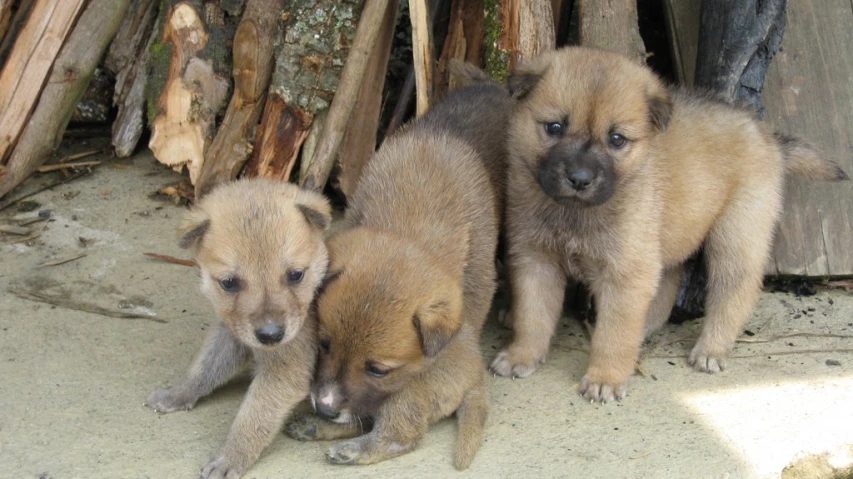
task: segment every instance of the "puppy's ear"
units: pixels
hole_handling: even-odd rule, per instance
[[[184,249],[187,249],[197,245],[209,228],[210,224],[210,217],[205,211],[198,208],[194,208],[185,214],[178,228],[178,232],[180,237],[179,242],[179,246]]]
[[[667,128],[671,118],[673,110],[673,103],[666,89],[662,87],[649,95],[648,100],[651,120],[653,125],[661,132]]]
[[[507,86],[511,95],[514,99],[521,100],[523,99],[533,91],[542,78],[542,74],[535,72],[528,72],[520,71],[507,76]]]
[[[462,290],[456,285],[447,285],[442,292],[436,295],[418,309],[413,318],[413,322],[418,334],[424,356],[431,358],[438,354],[443,348],[447,346],[462,326]]]
[[[322,195],[313,191],[301,190],[296,197],[296,206],[300,211],[310,225],[320,230],[325,230],[329,225],[331,221],[331,207],[327,199]]]

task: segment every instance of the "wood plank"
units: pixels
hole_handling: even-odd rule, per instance
[[[589,46],[622,53],[644,63],[646,55],[645,46],[639,32],[636,0],[611,0],[606,2],[594,0],[578,0],[580,43],[585,46]]]
[[[418,117],[426,113],[431,105],[433,99],[435,59],[432,31],[432,25],[429,6],[427,0],[412,0],[409,4],[412,33],[412,45],[414,61],[416,84],[416,113]]]
[[[40,0],[34,7],[25,26],[20,33],[0,75],[0,164],[9,156],[36,103],[56,57],[72,27],[85,1],[81,0]]]
[[[767,120],[778,130],[810,140],[829,157],[839,162],[848,174],[853,173],[853,82],[853,4],[848,0],[816,0],[811,2],[788,2],[788,21],[782,46],[771,64],[765,81],[764,98]],[[816,276],[853,274],[853,249],[850,242],[853,233],[853,183],[832,184],[792,177],[787,180],[785,205],[777,232],[772,258],[767,270],[767,274]],[[700,0],[667,0],[666,5],[678,74],[685,84],[692,84],[698,34]]]

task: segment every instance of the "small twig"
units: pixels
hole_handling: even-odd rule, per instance
[[[72,301],[67,299],[53,298],[36,293],[24,291],[9,287],[8,291],[16,296],[27,300],[49,304],[63,308],[111,317],[126,319],[144,319],[160,323],[166,323],[169,321],[154,316],[110,310],[93,304]]]
[[[186,266],[195,266],[198,264],[193,260],[183,259],[171,256],[154,253],[146,252],[144,255],[163,261]]]
[[[34,191],[4,202],[0,202],[0,211],[2,211],[14,204],[47,190],[49,190],[55,187],[86,175],[92,171],[88,169],[84,169],[75,174],[65,178],[62,178],[39,188]]]
[[[21,226],[0,224],[0,233],[12,234],[22,236],[28,235],[32,232],[30,229]]]
[[[38,217],[32,218],[20,221],[18,224],[20,226],[28,226],[28,225],[40,222],[46,221],[50,218],[45,216],[45,217],[40,216]]]
[[[57,163],[64,163],[84,158],[95,155],[95,154],[102,153],[102,150],[92,150],[79,153],[66,156],[57,161]]]
[[[37,233],[32,235],[18,239],[9,242],[9,244],[15,244],[28,242],[35,239],[39,238],[41,235],[41,233]]]
[[[38,267],[44,267],[55,266],[67,263],[81,258],[86,256],[86,253],[78,253],[80,254],[75,254],[63,257],[57,258],[57,259],[44,262],[38,265]]]
[[[66,163],[60,163],[40,166],[37,171],[41,173],[45,173],[63,169],[88,167],[100,165],[102,161],[84,161],[86,162]]]

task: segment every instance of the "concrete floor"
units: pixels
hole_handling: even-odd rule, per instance
[[[29,243],[15,243],[17,236],[0,235],[0,474],[4,478],[147,478],[194,477],[208,456],[222,444],[247,383],[240,379],[200,402],[194,411],[160,415],[142,406],[149,392],[182,378],[206,331],[216,321],[211,308],[198,292],[196,270],[143,257],[145,251],[186,257],[176,244],[174,230],[183,208],[148,197],[155,189],[177,182],[180,176],[158,165],[147,152],[129,161],[106,160],[93,174],[32,197],[52,213],[51,220],[28,226],[41,235]],[[459,477],[714,478],[778,478],[787,465],[801,458],[828,470],[853,463],[853,295],[842,290],[819,290],[817,295],[804,299],[788,293],[765,293],[747,327],[754,334],[738,344],[728,369],[718,376],[695,373],[684,358],[698,329],[698,321],[669,326],[653,339],[642,363],[644,374],[632,377],[628,399],[618,404],[592,405],[579,398],[576,388],[587,362],[588,341],[580,322],[564,318],[547,363],[532,377],[521,380],[490,378],[492,411],[485,442],[471,468]],[[405,456],[370,467],[333,466],[324,461],[325,443],[298,443],[282,433],[245,477],[430,477],[458,475],[450,465],[456,426],[449,419],[435,426],[417,450]],[[482,341],[488,362],[510,332],[490,322]],[[19,212],[15,206],[0,212],[0,225],[37,215]],[[79,253],[86,256],[62,265],[39,267],[40,262]],[[12,194],[23,194],[51,178],[36,176]],[[104,315],[131,312],[144,318],[120,318]],[[822,477],[813,467],[798,477]],[[68,309],[68,303],[95,313]]]

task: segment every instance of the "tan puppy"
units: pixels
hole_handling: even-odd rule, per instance
[[[321,195],[301,190],[294,185],[265,179],[251,179],[222,185],[203,198],[186,216],[180,227],[182,248],[193,248],[200,271],[202,292],[210,299],[222,321],[210,334],[183,382],[176,386],[155,391],[146,402],[148,406],[160,412],[192,409],[199,398],[206,396],[233,376],[251,355],[256,364],[252,383],[222,448],[201,471],[204,478],[237,478],[252,464],[277,433],[293,407],[308,396],[316,355],[316,323],[309,311],[317,289],[326,273],[329,260],[322,233],[331,219],[329,203]]]
[[[721,372],[726,357],[758,297],[774,229],[781,208],[784,176],[787,171],[829,181],[846,179],[845,173],[796,139],[778,136],[747,112],[706,97],[667,89],[650,70],[614,53],[580,48],[567,48],[543,55],[520,68],[509,80],[511,92],[521,100],[510,126],[507,222],[514,339],[496,358],[490,367],[501,376],[525,377],[543,363],[560,314],[567,274],[586,283],[592,291],[598,312],[588,369],[579,389],[588,399],[604,401],[623,398],[644,336],[660,327],[669,316],[682,276],[682,263],[704,242],[709,274],[705,324],[688,360],[700,371]]]
[[[433,423],[456,412],[460,431],[453,465],[462,470],[469,465],[480,444],[488,409],[484,381],[485,372],[478,341],[496,286],[495,253],[499,223],[498,183],[504,172],[503,136],[512,103],[507,91],[494,84],[482,84],[451,92],[425,116],[385,142],[366,168],[349,206],[346,229],[329,240],[330,276],[318,299],[318,333],[320,352],[312,397],[317,413],[335,423],[310,415],[291,424],[287,430],[295,438],[305,440],[345,438],[362,435],[329,448],[328,460],[340,464],[369,464],[409,452]]]

